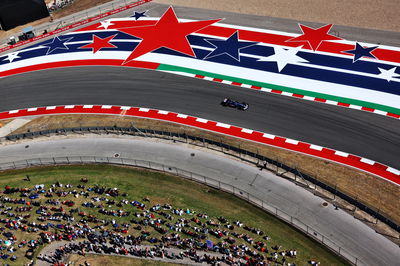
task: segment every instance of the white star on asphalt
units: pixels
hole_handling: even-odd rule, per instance
[[[284,67],[288,64],[292,64],[310,62],[296,55],[302,47],[302,46],[294,48],[290,48],[274,47],[275,54],[267,57],[263,57],[256,61],[271,62],[275,62],[277,63],[278,71],[281,72]]]
[[[378,68],[381,73],[377,75],[379,76],[378,77],[385,79],[389,82],[394,78],[399,77],[400,77],[400,75],[396,73],[395,72],[395,71],[397,67],[394,67],[388,70],[384,69],[378,67]]]
[[[96,28],[104,27],[102,28],[107,29],[108,29],[109,26],[114,25],[110,20],[105,20],[107,21],[103,21],[99,22],[102,24]]]
[[[13,62],[14,59],[20,58],[20,56],[18,56],[18,53],[20,52],[14,52],[12,53],[6,54],[7,58],[3,59],[3,61],[5,60],[9,60],[10,63]]]

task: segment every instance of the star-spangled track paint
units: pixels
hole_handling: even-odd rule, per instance
[[[0,77],[36,70],[68,66],[68,60],[73,67],[79,62],[89,61],[85,65],[93,65],[94,59],[98,62],[107,62],[112,59],[112,65],[116,65],[117,60],[121,60],[121,66],[139,56],[138,60],[148,62],[160,70],[172,71],[176,68],[183,69],[190,69],[189,74],[201,75],[218,79],[221,76],[250,81],[245,83],[251,86],[266,87],[266,91],[282,91],[283,95],[293,94],[304,96],[299,98],[313,97],[327,103],[338,101],[339,105],[359,106],[361,110],[377,110],[382,112],[373,112],[394,117],[400,114],[400,63],[400,50],[395,47],[374,48],[374,58],[357,58],[345,52],[354,48],[354,44],[342,40],[314,42],[312,52],[308,43],[299,43],[305,46],[300,48],[298,42],[288,42],[288,40],[296,40],[296,35],[262,30],[253,28],[215,23],[219,20],[197,21],[182,19],[178,21],[171,7],[159,21],[149,17],[139,21],[131,18],[109,20],[106,26],[100,23],[69,33],[57,40],[55,48],[48,41],[31,46],[14,54],[0,57]],[[186,27],[179,36],[174,35],[180,42],[156,40],[159,34],[154,35],[143,32],[162,27],[157,25],[162,21],[166,25],[168,19],[178,27]],[[323,47],[348,47],[335,52],[329,51]],[[98,45],[92,45],[93,40],[110,40]],[[228,47],[222,47],[234,42],[236,51]],[[188,29],[189,25],[201,25],[194,28],[198,32]],[[284,58],[286,49],[297,49],[286,52],[290,58]],[[144,38],[143,40],[131,35],[136,33]],[[227,42],[234,36],[236,41]],[[320,27],[326,31],[331,27]],[[383,51],[390,56],[385,58]],[[253,45],[241,46],[240,43]],[[323,31],[322,36],[328,35]],[[167,45],[171,49],[163,48]],[[134,54],[139,49],[143,50]],[[176,71],[181,73],[186,71]]]
[[[8,111],[0,113],[0,120],[31,116],[53,115],[60,114],[91,114],[120,115],[160,120],[185,125],[226,135],[251,141],[287,150],[292,151],[327,160],[344,165],[372,174],[399,186],[400,184],[400,171],[377,162],[351,154],[299,141],[236,126],[178,113],[161,110],[137,107],[102,105],[70,105],[66,106],[59,106],[37,107],[25,109]]]
[[[92,22],[109,16],[114,15],[121,12],[138,6],[153,1],[151,0],[140,0],[136,2],[107,12],[103,13],[91,18],[74,23],[51,32],[46,33],[24,41],[20,42],[16,44],[0,48],[0,53],[28,44],[48,37],[51,36],[73,29]]]

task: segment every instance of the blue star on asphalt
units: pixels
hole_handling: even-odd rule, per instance
[[[224,40],[209,39],[205,39],[205,42],[206,41],[213,45],[213,46],[217,48],[215,49],[207,55],[204,59],[206,59],[224,54],[228,55],[229,56],[238,61],[240,61],[239,50],[255,45],[258,42],[239,41],[238,32],[237,30],[236,32],[231,35],[228,39]]]
[[[370,53],[378,47],[378,46],[371,47],[365,48],[361,46],[357,41],[354,50],[343,51],[346,53],[352,54],[354,55],[353,62],[353,63],[355,62],[362,57],[367,57],[376,59],[376,57]]]
[[[60,39],[57,35],[51,42],[40,45],[43,46],[48,49],[46,53],[46,55],[47,55],[58,49],[62,49],[66,50],[70,49],[64,44],[74,38],[73,37],[69,38],[66,38]]]
[[[137,20],[142,17],[147,17],[147,15],[145,13],[148,11],[139,12],[135,11],[133,16],[131,16],[135,18],[135,20]]]

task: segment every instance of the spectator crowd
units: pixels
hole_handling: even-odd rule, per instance
[[[0,231],[3,237],[0,241],[0,260],[18,261],[15,251],[24,248],[26,258],[32,259],[35,251],[38,247],[58,241],[67,241],[69,242],[49,254],[42,254],[39,259],[55,265],[66,265],[69,254],[78,254],[84,256],[88,253],[124,255],[145,258],[154,258],[180,260],[188,260],[199,263],[238,265],[295,265],[297,250],[283,248],[272,241],[264,231],[237,220],[232,221],[221,216],[211,217],[205,213],[199,213],[189,208],[177,208],[167,203],[161,204],[153,203],[146,197],[140,200],[128,199],[128,195],[117,188],[108,188],[97,185],[89,186],[86,179],[81,179],[81,183],[76,186],[57,182],[49,187],[41,184],[28,188],[19,188],[6,186],[0,198]],[[17,231],[25,232],[26,239],[16,239]],[[317,260],[313,259],[308,262],[317,265]]]

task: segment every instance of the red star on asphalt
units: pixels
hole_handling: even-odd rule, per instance
[[[195,56],[194,52],[187,38],[189,34],[196,32],[208,26],[221,20],[222,19],[190,22],[179,22],[172,7],[170,7],[163,15],[155,25],[124,28],[118,30],[120,31],[139,38],[142,40],[125,61],[124,64],[138,57],[162,47],[168,48],[175,51],[191,56]]]
[[[93,35],[92,43],[79,47],[82,48],[92,48],[93,53],[95,53],[102,49],[103,48],[116,48],[116,46],[110,43],[109,43],[117,34],[110,36],[103,39],[95,35]]]
[[[308,42],[308,43],[313,51],[316,51],[322,42],[328,40],[342,40],[341,38],[328,34],[332,26],[332,24],[326,25],[317,29],[314,29],[301,24],[299,24],[300,27],[303,33],[302,35],[286,40],[289,42]]]

